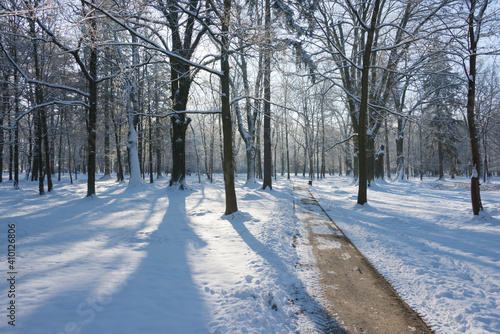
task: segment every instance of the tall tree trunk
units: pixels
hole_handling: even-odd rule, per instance
[[[150,183],[154,183],[154,179],[153,174],[154,176],[153,157],[153,151],[152,132],[153,132],[151,115],[149,115],[148,118],[148,149],[149,169]]]
[[[62,150],[63,144],[63,137],[62,124],[59,124],[59,135],[58,156],[58,182],[60,182],[62,177],[63,169],[63,161],[62,156],[63,148]],[[63,116],[65,112],[63,110]]]
[[[37,151],[38,176],[39,188],[39,195],[45,195],[44,184],[43,161],[42,147],[43,137],[43,128],[41,122],[42,116],[41,116],[43,108],[39,108],[37,113],[38,115],[37,119],[38,123],[37,128],[37,137],[39,145],[38,144]],[[41,86],[40,89],[36,89],[41,92]],[[41,98],[37,97],[37,101]],[[43,101],[43,96],[42,99]]]
[[[49,134],[47,124],[47,119],[46,115],[45,110],[43,107],[41,110],[41,122],[43,133],[43,140],[45,159],[45,172],[47,179],[47,192],[51,192],[53,187],[52,178],[52,170],[50,162],[50,153],[49,138]]]
[[[90,18],[90,25],[89,32],[92,44],[90,48],[89,65],[89,72],[90,78],[87,77],[89,89],[89,100],[87,131],[88,139],[88,164],[87,173],[88,177],[87,182],[87,197],[92,197],[96,195],[95,181],[96,175],[96,143],[97,121],[97,102],[98,98],[97,83],[98,59],[98,55],[96,47],[97,33],[97,23],[95,18]]]
[[[157,179],[161,178],[162,176],[162,169],[161,171],[162,166],[161,147],[160,136],[161,132],[160,127],[160,119],[161,118],[157,117],[155,123],[155,134],[156,139],[155,143],[156,153],[156,171]]]
[[[399,117],[398,118],[398,130],[396,140],[396,154],[397,158],[396,165],[397,163],[396,177],[396,181],[400,181],[404,179],[404,168],[405,164],[404,147],[404,129],[406,121]]]
[[[239,65],[241,72],[244,90],[244,94],[248,96],[245,100],[245,110],[248,129],[245,129],[243,124],[241,112],[237,103],[236,105],[236,109],[238,125],[238,130],[245,143],[246,153],[247,174],[246,183],[248,185],[254,184],[256,172],[255,173],[256,143],[256,123],[258,118],[257,107],[253,113],[250,97],[251,95],[250,90],[250,86],[248,78],[248,66],[246,56],[241,52]],[[244,46],[245,41],[242,38],[239,42],[240,47]],[[256,85],[259,85],[259,80],[257,80]],[[233,95],[237,94],[236,90]],[[259,21],[260,17],[256,19]]]
[[[128,134],[127,147],[130,176],[129,183],[129,187],[135,187],[142,184],[141,171],[141,159],[140,158],[142,150],[142,146],[139,137],[140,132],[138,130],[140,106],[139,101],[139,90],[137,86],[137,81],[136,74],[133,69],[130,74],[130,78],[127,81],[128,101],[127,99],[128,119]],[[137,46],[132,46],[132,65],[134,69],[139,62]],[[132,33],[132,42],[137,44],[137,37]]]
[[[200,159],[197,141],[196,138],[196,134],[194,129],[191,123],[190,127],[192,131],[193,135],[193,139],[196,157],[197,166],[197,170],[198,180],[200,184],[201,182],[201,174]],[[151,167],[152,165],[152,160],[151,162]],[[151,175],[151,179],[152,180],[152,177]],[[153,182],[151,181],[151,183]]]
[[[375,139],[374,135],[370,130],[370,132],[366,137],[366,153],[367,159],[367,176],[368,186],[370,186],[372,181],[374,181],[375,177]]]
[[[444,161],[443,152],[443,145],[441,140],[439,138],[437,143],[438,147],[438,170],[439,180],[443,180],[444,178],[444,168],[443,159]]]
[[[339,161],[339,176],[342,176],[343,172],[342,167],[342,155],[339,155],[338,159]]]
[[[271,9],[270,0],[265,0],[265,21],[264,64],[264,177],[262,189],[266,189],[267,188],[272,189],[272,163],[271,140],[271,106],[270,102],[271,96],[271,89],[270,85],[271,73],[271,48],[270,44],[271,14]]]
[[[423,179],[424,168],[423,165],[423,151],[422,132],[422,128],[420,122],[419,124],[419,161],[419,172],[421,182]]]
[[[289,148],[288,129],[288,124],[286,110],[285,111],[285,121],[284,119],[285,125],[285,133],[286,151],[286,155],[287,173],[287,180],[290,180],[290,163]]]
[[[38,168],[38,148],[40,144],[39,142],[38,133],[38,111],[37,111],[33,113],[32,123],[33,125],[32,138],[33,136],[32,148],[31,146],[32,152],[31,156],[32,158],[32,166],[31,181],[38,181],[38,175],[39,177]]]
[[[14,87],[15,85],[14,94],[14,102],[15,114],[14,112],[15,120],[13,126],[14,126],[13,133],[13,142],[11,142],[11,145],[14,145],[13,159],[14,179],[14,189],[19,189],[19,125],[17,117],[19,116],[20,112],[19,103],[20,105],[19,95],[20,97],[19,89],[19,85],[17,72],[14,72],[13,79],[14,77]],[[14,60],[17,64],[17,49],[18,48],[14,47]],[[2,166],[0,166],[0,174],[2,171]],[[0,155],[4,152],[0,151]]]
[[[13,166],[14,170],[14,189],[19,189],[19,123],[17,119],[20,113],[19,104],[20,103],[19,99],[19,95],[17,87],[18,87],[18,78],[16,73],[14,76],[14,83],[16,87],[15,94],[15,116],[16,118],[14,126],[14,136],[13,140],[14,150],[14,162]],[[0,168],[0,174],[2,171],[1,166]],[[0,153],[1,155],[1,150]]]
[[[108,79],[105,83],[105,89],[104,89],[106,96],[107,94],[106,100],[104,103],[104,177],[106,178],[111,176],[111,160],[110,137],[110,110],[111,106],[110,101],[110,84]]]
[[[185,113],[171,115],[172,134],[171,138],[172,152],[172,171],[169,183],[170,187],[176,186],[181,190],[186,188],[185,183],[185,177],[186,173],[185,164],[185,150],[186,132],[191,119],[187,117]],[[181,64],[175,59],[171,58],[171,89],[173,100],[173,111],[184,112],[186,109],[191,81],[188,75],[190,66]]]
[[[110,109],[110,115],[114,128],[114,135],[116,148],[117,160],[117,182],[120,182],[124,180],[124,172],[122,162],[121,152],[120,137],[120,128],[121,128],[117,123],[114,116],[114,112],[113,109]],[[113,104],[114,96],[112,91],[110,97],[111,101],[110,101],[113,106]]]
[[[4,123],[4,118],[8,109],[9,100],[8,85],[8,74],[4,74],[4,78],[2,86],[2,104],[0,110],[0,184],[3,180],[3,161],[4,141],[4,131],[3,127]]]
[[[67,135],[68,153],[68,168],[70,179],[70,183],[73,184],[73,181],[71,167],[72,167],[71,164],[72,155],[71,154],[71,149],[70,136],[68,131]]]
[[[485,130],[483,141],[484,160],[483,175],[483,182],[487,182],[489,175],[488,165],[487,144],[487,140],[486,142],[487,134]]]
[[[480,186],[479,182],[481,167],[480,154],[475,121],[475,94],[476,72],[477,50],[480,28],[480,23],[489,1],[485,0],[484,6],[480,9],[480,14],[478,17],[475,12],[477,3],[477,0],[470,0],[470,13],[468,19],[469,46],[470,50],[469,61],[468,85],[467,114],[467,118],[472,156],[472,164],[473,172],[471,180],[471,199],[474,215],[478,215],[479,211],[483,209],[480,194]]]
[[[14,156],[13,149],[13,145],[11,144],[13,140],[13,139],[12,119],[10,110],[9,109],[8,116],[8,125],[9,131],[8,129],[9,137],[9,160],[8,169],[9,177],[9,181],[13,181],[13,160]]]
[[[224,138],[224,154],[223,169],[225,189],[225,203],[226,201],[225,215],[231,214],[237,211],[237,201],[235,192],[234,179],[233,149],[232,148],[233,143],[232,134],[232,126],[230,104],[230,78],[229,55],[228,51],[230,46],[228,32],[229,34],[231,6],[231,0],[224,0],[224,20],[222,23],[222,40],[221,69],[223,73],[221,80],[221,88],[222,92],[221,96],[222,108],[222,118]]]
[[[362,205],[367,203],[367,187],[368,183],[367,166],[367,151],[366,146],[367,128],[366,130],[367,122],[369,89],[369,76],[372,52],[372,48],[377,19],[380,7],[381,0],[375,0],[370,26],[368,27],[366,32],[367,36],[363,56],[363,61],[361,87],[361,98],[359,120],[359,131],[358,135],[359,145],[359,154],[358,158],[359,162],[359,183],[357,203]]]
[[[44,108],[42,107],[37,108],[36,131],[37,142],[36,149],[36,156],[38,171],[39,193],[41,195],[45,194],[44,185],[43,162],[43,149],[42,151],[43,136],[44,128],[43,130]],[[30,32],[33,38],[32,42],[33,44],[33,58],[35,69],[35,76],[37,80],[41,82],[42,80],[41,68],[39,63],[38,46],[38,40],[36,39],[35,22],[32,20],[30,20]],[[42,104],[44,100],[43,89],[40,83],[36,83],[35,86],[35,102],[37,105]],[[50,173],[50,170],[46,170],[46,172]]]
[[[385,157],[386,161],[385,162],[386,170],[386,174],[388,179],[391,179],[391,171],[390,160],[389,141],[388,134],[389,132],[387,124],[387,119],[385,119]]]

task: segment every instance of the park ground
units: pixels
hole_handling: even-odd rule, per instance
[[[43,196],[37,194],[37,182],[21,181],[21,190],[14,190],[9,181],[0,183],[0,240],[4,250],[0,252],[0,299],[2,306],[0,328],[1,333],[107,333],[320,333],[330,326],[319,311],[327,306],[319,270],[314,266],[314,254],[297,245],[297,241],[309,238],[307,227],[294,212],[294,185],[307,185],[307,179],[293,176],[291,180],[278,176],[272,191],[259,189],[259,185],[245,185],[244,174],[237,177],[238,214],[224,216],[224,188],[221,176],[215,177],[213,184],[194,175],[187,178],[189,190],[181,191],[167,188],[169,178],[132,188],[111,179],[98,179],[96,198],[86,198],[86,181],[84,176],[71,185],[67,176],[55,184],[54,192]],[[475,218],[472,214],[467,178],[439,180],[435,178],[416,179],[400,182],[378,180],[368,191],[368,205],[356,205],[357,186],[350,177],[329,176],[323,180],[315,180],[309,190],[333,220],[411,307],[438,333],[499,333],[500,327],[500,179],[493,179],[482,185],[482,198],[485,211]],[[10,234],[15,234],[15,261],[9,264],[8,242]],[[15,302],[15,327],[9,324],[9,304]],[[14,296],[9,292],[12,288],[9,272],[15,272]]]

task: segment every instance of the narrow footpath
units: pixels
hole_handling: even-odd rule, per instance
[[[308,238],[303,239],[307,244],[296,244],[297,247],[309,247],[317,261],[314,265],[319,272],[320,282],[325,303],[324,308],[334,320],[344,328],[347,333],[363,333],[367,334],[376,333],[390,334],[409,333],[434,333],[417,313],[408,306],[385,279],[369,262],[336,225],[315,199],[306,186],[295,185],[294,190],[294,207],[296,215],[305,225],[308,232]],[[338,328],[326,332],[338,333]]]

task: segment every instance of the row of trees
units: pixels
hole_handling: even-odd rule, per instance
[[[185,188],[186,165],[192,162],[196,171],[203,169],[210,179],[220,159],[226,187],[226,215],[238,211],[233,181],[236,167],[244,164],[248,183],[255,183],[255,177],[263,178],[263,188],[272,188],[272,174],[308,171],[311,178],[335,171],[354,175],[359,181],[358,204],[367,203],[367,188],[374,179],[392,171],[390,157],[396,155],[396,178],[409,174],[408,154],[419,161],[418,172],[421,176],[433,168],[424,164],[434,153],[438,158],[438,174],[442,178],[446,163],[454,173],[471,161],[473,210],[476,215],[480,211],[479,176],[487,174],[487,162],[499,158],[499,118],[496,63],[486,60],[497,52],[496,9],[486,0],[399,1],[377,0],[369,2],[345,0],[319,1],[149,0],[133,1],[83,0],[76,2],[33,0],[9,0],[1,4],[0,64],[2,73],[0,123],[1,167],[8,166],[16,188],[22,168],[33,181],[38,180],[40,195],[52,189],[52,172],[78,171],[88,173],[87,195],[95,196],[95,175],[99,171],[109,176],[114,168],[119,181],[128,173],[130,186],[138,185],[148,170],[151,183],[168,169],[171,187]],[[244,150],[245,163],[239,164],[237,155]],[[464,147],[463,140],[468,132],[471,144]],[[127,150],[125,164],[122,147],[125,141]],[[478,68],[477,57],[484,59]],[[480,160],[480,145],[485,159]],[[459,156],[470,151],[470,157]]]

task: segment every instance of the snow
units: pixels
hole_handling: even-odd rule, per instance
[[[127,146],[128,150],[128,158],[130,162],[130,170],[129,187],[133,188],[134,187],[138,187],[142,185],[140,166],[138,154],[138,150],[137,141],[138,143],[137,133],[133,124],[132,120],[130,118],[129,123],[129,130]]]
[[[475,165],[474,164],[473,173],[471,177],[474,178],[478,178],[479,176],[479,174],[477,170],[477,166]]]
[[[481,197],[485,210],[479,217],[473,217],[470,199],[470,179],[444,180],[428,179],[423,181],[411,180],[406,183],[378,181],[368,192],[368,205],[360,206],[355,204],[355,187],[350,179],[330,178],[325,182],[315,182],[312,190],[319,202],[358,248],[391,283],[407,303],[422,316],[437,333],[500,333],[500,183],[498,179],[488,185],[482,185]]]
[[[322,331],[322,296],[317,273],[312,266],[316,261],[307,242],[307,232],[293,212],[293,182],[307,185],[307,179],[295,178],[292,182],[278,178],[271,191],[245,185],[245,175],[238,176],[236,187],[240,212],[224,217],[224,187],[221,175],[212,183],[205,181],[199,184],[196,176],[187,177],[188,191],[168,188],[168,178],[133,188],[110,179],[97,179],[97,197],[86,198],[86,181],[81,174],[75,184],[69,184],[69,175],[56,185],[53,193],[39,197],[36,182],[21,181],[21,190],[14,190],[11,182],[0,183],[0,241],[3,249],[0,253],[1,333],[229,333],[313,333]],[[311,189],[320,203],[354,243],[392,284],[407,302],[419,312],[438,333],[499,333],[500,325],[500,180],[493,179],[481,188],[485,211],[473,218],[467,187],[471,180],[465,179],[440,181],[378,182],[368,192],[368,205],[355,205],[357,189],[351,178],[337,176],[315,181]],[[8,302],[7,247],[8,224],[16,224],[16,327],[8,326],[6,306]],[[316,237],[321,247],[334,248],[339,246],[324,238]],[[318,227],[317,234],[332,234],[332,230]]]

